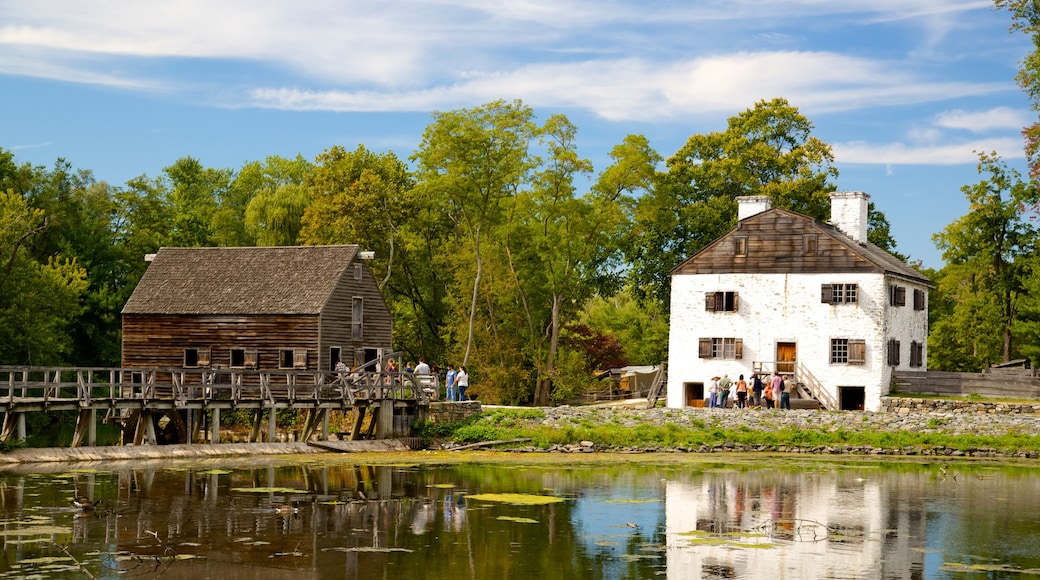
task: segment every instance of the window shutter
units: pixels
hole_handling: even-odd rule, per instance
[[[891,338],[888,342],[887,357],[889,366],[898,366],[900,363],[900,341]]]
[[[865,341],[861,339],[848,339],[848,364],[865,364]]]
[[[254,369],[258,368],[258,351],[254,350],[247,350],[244,354],[244,366],[247,368]]]
[[[824,303],[829,304],[833,302],[833,284],[821,284],[821,302]]]
[[[198,349],[198,365],[201,367],[209,367],[211,363],[211,349],[208,348],[204,349]]]
[[[914,310],[925,310],[925,294],[923,290],[918,289],[914,289]]]
[[[308,361],[308,353],[307,349],[294,349],[293,354],[293,369],[306,369]]]
[[[737,338],[739,339],[735,339],[735,359],[742,359],[742,354],[743,346],[742,339]]]
[[[699,341],[699,358],[711,358],[712,348],[712,342],[710,338],[700,338]]]
[[[739,294],[734,292],[732,300],[733,300],[732,309],[733,313],[739,311]]]
[[[716,294],[710,292],[705,294],[705,310],[713,312],[716,311]]]

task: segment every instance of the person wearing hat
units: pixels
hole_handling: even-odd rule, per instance
[[[714,408],[718,406],[718,398],[719,384],[718,382],[720,377],[715,376],[712,377],[709,389],[709,407]]]

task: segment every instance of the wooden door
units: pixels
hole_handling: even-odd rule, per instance
[[[781,373],[794,374],[795,368],[797,358],[796,353],[796,343],[790,342],[778,342],[776,346],[776,370]]]

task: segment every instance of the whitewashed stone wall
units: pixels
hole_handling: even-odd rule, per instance
[[[878,411],[881,396],[888,393],[891,371],[886,362],[886,340],[894,335],[901,343],[900,369],[909,369],[910,340],[927,341],[927,311],[913,311],[912,285],[902,282],[908,289],[908,304],[891,313],[888,304],[888,279],[879,274],[715,274],[709,275],[677,275],[672,277],[671,318],[669,352],[668,407],[685,406],[685,382],[702,382],[707,386],[712,376],[728,374],[734,380],[741,374],[749,377],[756,361],[775,361],[777,343],[786,342],[796,343],[797,358],[837,400],[839,387],[864,387],[865,409]],[[743,355],[741,360],[698,358],[699,338],[738,338],[743,340]],[[864,364],[830,364],[831,338],[863,339],[866,346]],[[834,305],[821,303],[821,285],[834,283],[857,284],[858,298],[856,303]],[[711,312],[705,310],[705,292],[737,292],[739,302],[737,312]]]

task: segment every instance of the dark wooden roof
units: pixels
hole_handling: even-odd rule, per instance
[[[928,278],[878,246],[868,243],[859,244],[834,226],[788,210],[773,208],[741,220],[737,226],[674,268],[671,274],[774,273],[881,273],[928,285]],[[740,255],[736,250],[739,238],[746,239],[746,255]],[[807,238],[815,239],[815,246]]]
[[[357,245],[334,246],[197,248],[160,248],[123,309],[123,314],[191,314],[195,315],[300,314],[318,314],[358,252]]]

